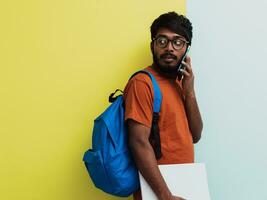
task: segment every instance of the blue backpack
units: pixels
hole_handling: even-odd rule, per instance
[[[113,97],[117,91],[111,94],[109,100],[114,102],[99,116],[94,121],[92,140],[92,149],[87,150],[84,154],[83,160],[90,176],[95,186],[103,191],[116,196],[126,197],[137,191],[140,186],[138,172],[128,147],[128,140],[127,129],[124,117],[124,103],[122,95],[120,95],[115,98]],[[157,159],[161,157],[160,141],[158,123],[160,109],[162,97],[158,84],[152,74],[146,71],[142,70],[133,74],[131,78],[138,73],[145,73],[151,78],[154,92],[153,121],[151,129],[150,141],[154,149],[155,155]]]

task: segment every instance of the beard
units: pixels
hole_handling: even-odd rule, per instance
[[[175,56],[169,53],[164,54],[160,56],[160,58],[157,57],[154,52],[152,52],[153,56],[153,61],[161,72],[165,74],[172,75],[177,75],[178,71],[178,68],[181,62],[179,59],[179,61],[176,65],[165,63],[160,62],[160,60],[164,58],[166,55],[173,56],[173,58],[177,60],[178,58]]]

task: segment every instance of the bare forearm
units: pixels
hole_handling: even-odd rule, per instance
[[[166,199],[170,199],[171,195],[171,194],[159,170],[156,159],[154,155],[154,153],[153,149],[149,143],[144,143],[140,142],[142,143],[137,143],[130,145],[137,167],[145,179],[151,187],[154,192],[160,200]]]
[[[192,91],[192,92],[186,95],[185,98],[185,107],[189,125],[190,130],[192,134],[194,144],[195,143],[196,143],[200,140],[201,136],[201,133],[203,128],[203,124],[201,116],[194,91]]]

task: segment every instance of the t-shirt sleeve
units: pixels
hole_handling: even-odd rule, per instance
[[[141,80],[133,78],[133,80],[130,80],[126,87],[124,91],[125,111],[125,121],[129,119],[131,119],[146,126],[150,128],[152,123],[153,105],[153,94],[152,92],[150,83],[146,82],[145,80]]]

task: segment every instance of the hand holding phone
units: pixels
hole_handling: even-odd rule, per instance
[[[182,63],[184,60],[185,62],[185,59],[190,49],[190,45],[189,45],[186,50],[186,51],[183,56],[177,70],[177,74],[179,82],[183,77],[183,74],[182,69],[183,71],[185,67]]]

